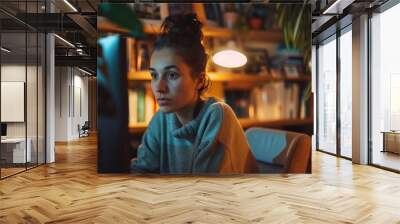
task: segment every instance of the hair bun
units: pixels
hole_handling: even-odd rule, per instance
[[[194,13],[190,13],[188,14],[179,14],[168,16],[163,23],[161,29],[161,36],[167,37],[169,39],[173,42],[184,44],[190,44],[201,43],[203,36],[201,29],[202,28],[202,24]]]

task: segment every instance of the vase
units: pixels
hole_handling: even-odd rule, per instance
[[[230,29],[232,29],[237,21],[238,17],[238,13],[236,12],[225,12],[224,14],[225,26]]]
[[[258,30],[260,30],[263,26],[263,20],[260,18],[252,18],[249,20],[249,24],[251,28],[251,29]]]

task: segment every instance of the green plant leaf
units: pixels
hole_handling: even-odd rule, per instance
[[[303,13],[305,6],[306,5],[303,5],[297,17],[296,22],[294,29],[294,31],[293,35],[294,39],[297,39],[297,36],[300,25],[302,23],[303,19]]]
[[[143,26],[141,22],[138,18],[136,14],[128,5],[124,4],[119,4],[103,3],[99,5],[99,15],[103,16],[110,20],[113,23],[123,28],[127,29],[132,37],[136,38],[140,38],[144,37]]]

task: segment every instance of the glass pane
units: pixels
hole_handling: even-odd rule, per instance
[[[318,149],[325,151],[332,153],[336,153],[336,39],[335,39],[325,44],[320,46],[318,50],[318,94]]]
[[[38,57],[39,62],[38,65],[38,164],[42,164],[45,163],[45,68],[45,56],[46,58],[45,49],[45,34],[39,34]]]
[[[350,158],[352,157],[352,34],[351,30],[343,34],[340,38],[340,70],[340,104],[341,138],[341,147],[340,145],[341,155]]]
[[[393,27],[398,27],[398,21],[400,21],[400,3],[392,8],[380,14],[374,15],[372,19],[372,61],[372,75],[371,86],[372,90],[371,109],[371,119],[372,123],[371,127],[372,139],[372,163],[394,169],[400,170],[400,107],[399,103],[400,87],[400,64],[398,60],[398,52],[400,52],[400,46],[398,43],[400,36],[400,30]]]
[[[27,83],[26,81],[27,91],[26,99],[27,107],[26,106],[27,114],[27,140],[31,153],[27,155],[31,156],[28,160],[28,168],[32,167],[37,165],[37,152],[38,146],[37,141],[38,123],[37,125],[38,107],[38,100],[37,102],[38,94],[38,86],[37,88],[38,80],[38,70],[37,66],[38,62],[38,52],[37,45],[38,37],[36,32],[29,32],[27,34],[28,42],[27,40],[28,46],[27,45],[28,50],[27,77]]]
[[[38,42],[39,40],[37,31],[28,29],[27,32],[27,52],[28,56],[27,67],[27,78],[26,83],[27,89],[26,100],[27,108],[26,106],[27,114],[27,141],[31,152],[28,160],[27,167],[29,168],[37,166],[38,160],[38,96]],[[35,2],[27,2],[27,6],[26,10],[28,18],[33,23],[37,23],[38,17],[33,15],[38,13],[39,9],[38,2],[34,1]]]
[[[16,173],[25,170],[26,161],[30,159],[30,141],[27,145],[26,136],[25,102],[26,84],[26,35],[24,30],[12,31],[6,27],[2,27],[1,32],[1,88],[1,119],[2,125],[1,156],[1,170],[2,178]],[[3,13],[0,17],[7,18]]]

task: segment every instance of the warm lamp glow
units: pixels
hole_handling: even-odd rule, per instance
[[[229,68],[233,68],[240,67],[246,64],[247,62],[247,57],[243,54],[241,52],[233,50],[224,50],[215,54],[212,59],[213,59],[214,63],[215,63],[220,66]]]

